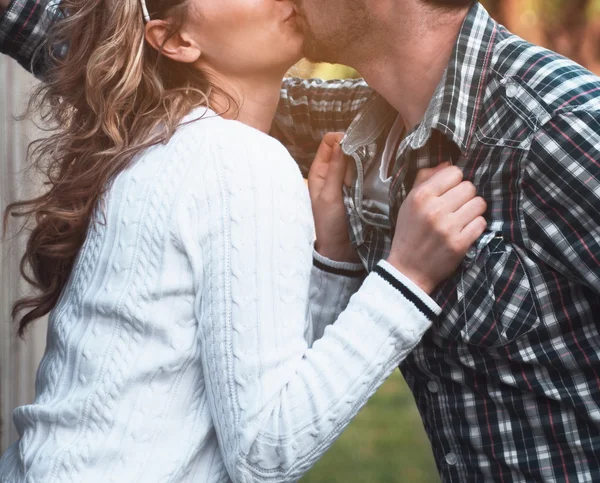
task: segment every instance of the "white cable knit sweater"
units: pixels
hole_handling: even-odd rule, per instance
[[[1,483],[216,482],[285,482],[298,480],[328,448],[370,396],[417,343],[440,308],[384,261],[347,303],[362,281],[356,266],[337,264],[317,257],[319,269],[313,266],[314,227],[307,190],[295,162],[277,141],[241,123],[221,119],[209,112],[206,118],[182,126],[168,144],[149,149],[113,181],[79,255],[70,280],[50,318],[46,353],[39,369],[34,403],[15,410],[14,421],[22,438],[0,459]],[[185,119],[192,122],[206,111],[198,108]]]

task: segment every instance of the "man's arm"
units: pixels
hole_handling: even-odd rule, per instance
[[[533,253],[558,272],[592,289],[600,295],[600,161],[600,111],[579,109],[554,116],[535,136],[528,159],[522,186],[524,198],[523,211],[525,226]]]
[[[280,102],[273,126],[271,134],[283,143],[300,166],[302,172],[306,176],[320,144],[325,134],[329,132],[342,132],[346,130],[368,99],[372,96],[373,92],[362,79],[354,79],[327,81],[315,79],[286,78],[282,85]]]
[[[49,29],[56,20],[63,16],[58,8],[59,0],[0,0],[2,3],[0,7],[0,52],[5,54],[15,59],[27,70],[39,77],[43,76],[48,67],[44,45],[47,38]]]

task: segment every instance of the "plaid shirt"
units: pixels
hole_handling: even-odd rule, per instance
[[[417,169],[452,160],[476,186],[488,203],[488,228],[451,279],[439,287],[433,298],[443,307],[443,315],[401,368],[416,398],[443,481],[451,482],[600,481],[600,333],[593,315],[600,313],[600,115],[600,79],[574,63],[550,51],[528,44],[493,21],[478,3],[466,18],[450,63],[422,123],[405,138],[397,152],[390,197],[391,213],[395,213],[410,188]],[[378,166],[385,141],[397,113],[362,81],[304,81],[291,78],[283,84],[281,105],[272,132],[283,141],[306,172],[324,133],[331,131],[347,131],[342,149],[356,161],[357,181],[346,194],[352,237],[366,266],[370,268],[388,251],[393,225],[362,193],[364,175]],[[0,49],[15,56],[21,50],[33,52],[42,41],[43,33],[33,27],[24,43],[0,40]],[[23,30],[27,15],[0,20],[0,31]],[[33,7],[37,0],[23,0],[20,12],[29,12],[33,22],[42,17]]]
[[[482,6],[476,3],[465,20],[451,60],[421,124],[404,139],[397,152],[389,201],[394,215],[410,188],[417,170],[449,160],[462,169],[488,203],[488,227],[452,278],[439,287],[433,298],[443,307],[443,315],[401,368],[419,407],[442,479],[448,482],[600,481],[600,334],[595,316],[600,314],[600,141],[600,79],[574,63],[554,53],[525,42],[493,21]],[[346,197],[353,239],[366,266],[371,269],[388,252],[394,221],[377,212],[373,203],[363,198],[362,181],[369,170],[378,169],[385,142],[397,112],[362,82],[325,82],[290,80],[285,83],[275,132],[301,164],[307,167],[324,132],[346,130],[343,149],[357,164],[357,180]]]

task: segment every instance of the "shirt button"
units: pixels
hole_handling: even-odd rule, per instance
[[[456,454],[452,453],[448,453],[445,458],[448,465],[449,465],[453,466],[457,464],[458,460]]]
[[[477,250],[476,247],[472,247],[468,250],[467,255],[467,256],[469,259],[473,259],[475,258],[477,254]]]
[[[430,381],[427,385],[428,389],[431,393],[437,393],[439,389],[439,388],[438,384],[434,381]]]
[[[508,84],[506,88],[506,95],[511,98],[516,96],[518,92],[518,87],[514,84]]]

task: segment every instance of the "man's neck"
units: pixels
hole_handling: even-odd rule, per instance
[[[387,34],[380,36],[385,39],[377,49],[377,55],[369,58],[355,66],[370,86],[380,94],[398,111],[405,123],[406,128],[410,130],[419,124],[423,119],[433,95],[443,76],[453,52],[459,32],[468,11],[464,10],[456,13],[440,12],[439,18],[432,18],[432,22],[423,21],[423,18],[411,20],[405,17],[396,24],[389,22]]]

